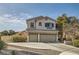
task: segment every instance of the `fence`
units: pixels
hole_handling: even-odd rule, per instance
[[[11,36],[1,36],[1,40],[5,42],[12,42],[13,37]]]

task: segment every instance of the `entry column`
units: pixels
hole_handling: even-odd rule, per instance
[[[28,32],[27,38],[27,42],[29,42],[30,36],[29,38],[29,34]]]
[[[56,42],[58,42],[58,32],[57,30],[56,38]]]
[[[38,42],[40,42],[40,34],[38,34]]]

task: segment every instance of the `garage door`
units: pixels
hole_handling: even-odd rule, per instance
[[[56,35],[54,35],[50,34],[52,35],[47,34],[49,35],[41,34],[40,37],[41,38],[40,41],[43,42],[56,42]]]
[[[38,39],[37,34],[31,34],[29,35],[30,37],[29,41],[32,42],[38,42],[37,37]]]

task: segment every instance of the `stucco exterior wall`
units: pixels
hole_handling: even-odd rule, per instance
[[[49,19],[45,20],[47,19],[42,19],[35,21],[36,20],[31,20],[27,22],[27,28],[30,29],[38,29],[51,30],[56,30],[56,25],[55,21]],[[48,29],[45,27],[45,23],[49,22],[47,23],[53,23],[54,25],[55,26],[51,28],[53,29]],[[34,24],[34,28],[30,27],[31,22],[35,23]],[[39,26],[39,22],[43,23],[42,24],[42,26]]]
[[[43,19],[39,20],[36,22],[36,29],[39,29],[50,30],[45,27],[45,23],[49,22],[47,23],[53,23],[54,24],[54,28],[53,26],[51,30],[55,30],[56,29],[55,26],[56,25],[54,21],[52,20],[46,19],[48,20]],[[39,22],[43,23],[42,24],[42,26],[39,26]]]

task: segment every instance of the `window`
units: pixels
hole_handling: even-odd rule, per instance
[[[54,27],[54,24],[52,22],[52,27]]]
[[[53,26],[54,28],[54,24],[52,23],[45,23],[45,27],[48,29],[52,29]]]
[[[34,28],[34,23],[31,22],[30,27]]]
[[[42,24],[43,23],[39,22],[39,26],[42,26]]]
[[[49,27],[50,24],[49,23],[45,23],[45,27]]]

